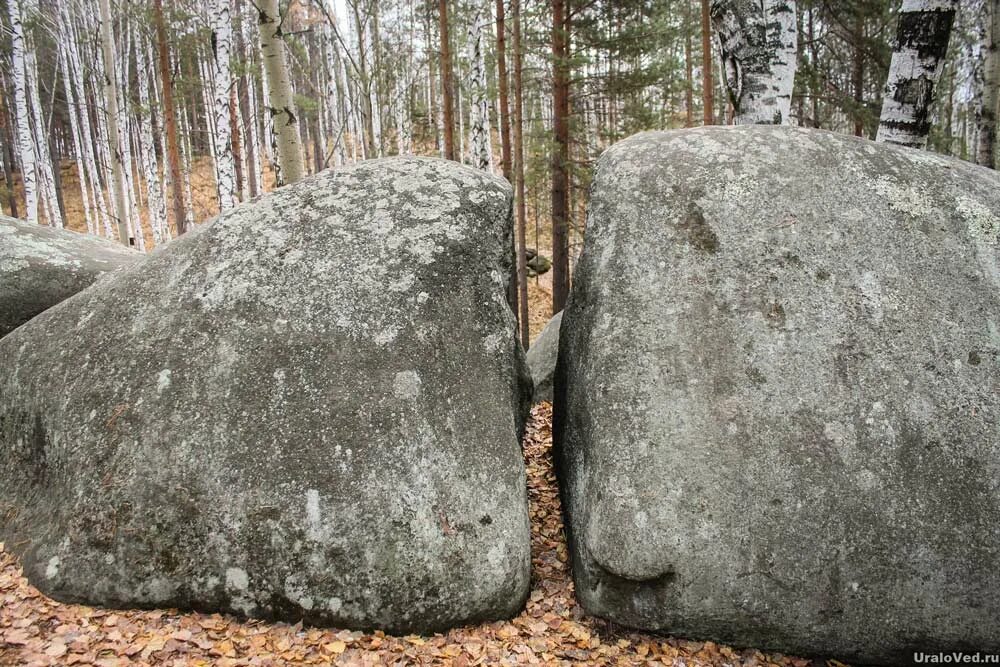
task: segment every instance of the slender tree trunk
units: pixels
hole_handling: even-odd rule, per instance
[[[553,130],[555,142],[553,150],[551,167],[552,247],[553,315],[565,308],[570,286],[568,235],[570,218],[569,201],[569,61],[568,57],[569,43],[569,26],[567,0],[552,0],[553,109]]]
[[[248,45],[252,41],[250,37],[251,23],[247,18],[242,0],[237,0],[235,5],[239,20],[239,29],[237,33],[237,49],[243,64],[238,82],[238,101],[241,115],[243,143],[245,156],[246,171],[245,176],[247,198],[256,197],[260,191],[260,165],[259,148],[257,140],[257,117],[255,111],[255,99],[256,93],[247,72],[250,65],[251,55]]]
[[[43,196],[44,209],[49,227],[63,228],[62,205],[58,185],[58,160],[53,160],[50,139],[42,114],[42,107],[38,89],[36,57],[33,40],[28,34],[26,38],[27,47],[25,63],[32,123],[36,155],[36,171]]]
[[[3,150],[2,155],[6,188],[11,217],[18,218],[18,209],[13,176],[15,162],[14,155],[14,142],[10,132],[7,105],[7,101],[0,91],[0,135],[3,141]]]
[[[158,64],[160,83],[163,120],[163,130],[166,135],[167,154],[166,159],[169,177],[174,220],[178,236],[186,231],[186,214],[179,147],[175,114],[172,81],[166,29],[161,0],[153,0],[153,13],[156,31]]]
[[[158,245],[169,239],[169,231],[166,219],[166,212],[160,185],[152,119],[148,81],[151,73],[147,66],[144,45],[136,45],[136,64],[141,115],[139,140],[140,150],[140,162],[143,167],[147,198],[147,207],[149,224],[153,234],[154,242]]]
[[[514,105],[512,134],[513,146],[513,164],[516,206],[517,242],[517,269],[519,318],[522,347],[527,351],[530,341],[526,254],[526,217],[523,140],[523,98],[520,0],[511,0],[512,21],[513,25],[512,38]]]
[[[501,163],[503,175],[508,181],[512,181],[511,170],[511,133],[508,86],[508,76],[506,60],[506,36],[504,0],[496,0],[496,17],[497,45],[496,49],[498,86],[500,112],[501,148],[502,152]]]
[[[703,112],[703,125],[714,125],[714,103],[713,94],[714,88],[711,31],[711,25],[710,0],[701,0],[701,28],[702,44]]]
[[[864,103],[865,21],[865,17],[861,8],[855,8],[854,24],[852,37],[854,42],[851,78],[854,107],[854,134],[859,137],[864,136]]]
[[[100,24],[104,70],[104,87],[106,108],[108,143],[111,159],[113,200],[119,240],[123,245],[130,245],[128,230],[128,206],[124,172],[123,149],[120,143],[119,120],[118,114],[119,109],[115,60],[116,47],[111,23],[110,0],[99,0]]]
[[[454,128],[454,93],[453,89],[451,56],[449,40],[448,9],[448,0],[439,0],[440,69],[441,73],[443,117],[444,158],[455,161]]]
[[[280,186],[301,180],[304,173],[304,164],[292,91],[281,28],[278,0],[259,0],[259,16],[258,21],[263,65],[269,88],[269,109],[276,137],[278,168],[276,174],[276,185]]]
[[[903,0],[897,23],[897,36],[883,98],[883,103],[876,141],[918,148],[925,148],[931,124],[930,107],[934,97],[935,87],[942,70],[952,27],[959,0]]]
[[[489,118],[489,100],[487,94],[486,72],[482,44],[482,15],[476,12],[470,24],[468,37],[470,70],[470,143],[472,155],[472,165],[476,168],[492,172],[492,145]]]
[[[719,38],[726,75],[726,85],[734,112],[734,123],[739,124],[789,124],[795,71],[797,63],[797,30],[795,0],[712,0],[711,7],[712,18]]]
[[[235,206],[237,202],[237,189],[235,159],[232,140],[231,77],[230,61],[232,38],[232,26],[229,0],[215,0],[212,13],[213,78],[214,82],[213,99],[214,125],[213,140],[216,171],[217,191],[220,204],[220,211],[225,211]]]
[[[981,108],[979,112],[979,139],[976,159],[978,164],[995,169],[995,150],[997,119],[998,85],[1000,85],[1000,27],[1000,0],[985,0],[987,7],[986,27],[987,37],[985,44],[985,52],[983,90],[981,98]]]
[[[60,42],[57,48],[59,63],[67,104],[77,172],[81,196],[81,201],[87,228],[89,234],[97,234],[97,229],[94,218],[95,211],[89,196],[88,179],[84,164],[84,139],[81,134],[78,109],[83,107],[82,103],[78,108],[73,89],[73,85],[69,65],[69,58],[66,52],[72,45],[69,29],[65,24],[65,12],[60,10],[58,35]]]
[[[807,24],[811,63],[814,68],[817,67],[818,59],[818,46],[815,34],[815,16],[814,18],[815,7],[810,7],[808,15],[808,24]],[[819,98],[818,91],[813,89],[810,96],[811,108],[811,127],[816,128],[820,128],[819,107]]]
[[[21,15],[19,0],[8,0],[8,7],[11,21],[13,77],[14,83],[15,113],[22,181],[25,200],[25,215],[27,222],[38,223],[38,203],[35,148],[30,125],[25,67],[25,40]]]
[[[694,102],[692,53],[693,49],[691,23],[691,0],[683,0],[684,4],[684,18],[683,22],[684,42],[685,84],[685,127],[692,127],[694,123],[694,113],[693,106]]]

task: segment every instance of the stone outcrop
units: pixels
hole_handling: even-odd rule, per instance
[[[425,632],[516,614],[528,593],[530,554],[525,475],[519,442],[531,388],[505,292],[512,266],[511,188],[502,180],[448,161],[414,158],[373,160],[306,179],[227,212],[135,265],[43,314],[0,341],[0,534],[18,555],[31,582],[51,597],[114,606],[177,607],[397,632]],[[369,259],[358,266],[359,248]]]
[[[958,160],[819,131],[781,127],[738,127],[641,134],[611,147],[599,161],[593,186],[586,242],[563,323],[555,385],[555,447],[571,539],[576,592],[586,610],[624,625],[726,643],[877,664],[910,662],[913,651],[1000,650],[1000,252],[1000,175]]]
[[[107,240],[6,217],[0,215],[0,338],[38,314],[89,286],[105,273],[134,263],[142,257],[139,253]]]

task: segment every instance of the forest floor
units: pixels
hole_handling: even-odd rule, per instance
[[[544,403],[534,408],[523,440],[529,492],[532,542],[532,586],[525,610],[515,619],[455,629],[431,636],[395,636],[238,619],[230,615],[186,613],[175,610],[125,611],[54,602],[27,583],[15,558],[0,545],[0,665],[101,665],[240,666],[249,665],[449,665],[453,666],[534,664],[555,665],[628,665],[694,667],[699,665],[817,667],[824,663],[751,650],[737,650],[711,642],[689,641],[641,634],[586,616],[575,601],[558,493],[551,458],[551,407]],[[835,661],[827,661],[827,667],[844,667]]]

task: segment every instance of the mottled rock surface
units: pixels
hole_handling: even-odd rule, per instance
[[[1000,649],[1000,237],[1000,178],[995,172],[945,157],[818,131],[789,128],[739,127],[642,134],[615,145],[600,159],[594,183],[586,243],[563,322],[555,386],[555,443],[570,531],[577,593],[587,611],[629,626],[798,654],[822,654],[867,663],[910,662],[911,650]]]
[[[104,239],[6,217],[0,215],[0,338],[36,315],[91,285],[103,274],[138,261],[142,255],[123,246]]]
[[[553,380],[558,352],[559,334],[563,311],[553,316],[536,339],[530,346],[527,355],[527,362],[532,376],[534,387],[533,402],[551,401],[553,396]]]
[[[173,242],[140,264],[47,311],[0,342],[0,519],[6,546],[19,554],[28,579],[51,597],[109,605],[182,607],[396,632],[427,631],[515,614],[528,594],[530,558],[525,475],[519,440],[529,400],[530,382],[504,292],[512,266],[509,186],[499,179],[444,160],[407,158],[371,161],[318,175],[241,206]],[[370,258],[359,270],[358,252]]]

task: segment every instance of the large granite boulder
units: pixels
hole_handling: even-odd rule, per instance
[[[427,631],[516,614],[528,593],[530,558],[525,475],[519,439],[530,397],[530,382],[504,293],[512,262],[510,187],[503,181],[452,162],[408,158],[373,161],[316,176],[229,211],[133,267],[47,311],[0,342],[0,535],[20,556],[27,578],[51,597],[115,606],[169,606],[400,632]],[[362,249],[370,258],[360,270],[355,259]]]
[[[563,310],[550,319],[538,336],[530,345],[526,357],[534,385],[533,402],[551,401],[553,397],[553,378],[557,361],[558,347]]]
[[[577,594],[588,612],[637,628],[801,654],[819,654],[868,663],[910,662],[913,650],[1000,649],[1000,176],[958,160],[819,131],[788,128],[740,127],[642,134],[617,144],[601,157],[595,177],[585,247],[564,317],[555,384],[556,455],[568,517]]]
[[[0,216],[0,338],[36,315],[91,285],[102,275],[115,269],[132,264],[141,259],[141,254],[105,239]]]

